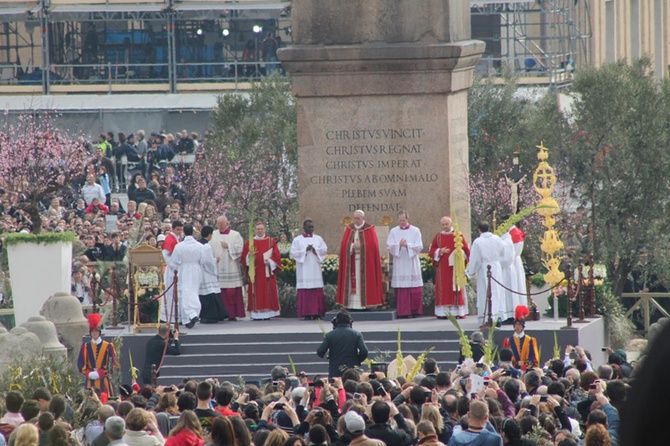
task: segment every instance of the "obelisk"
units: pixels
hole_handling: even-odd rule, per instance
[[[367,221],[379,226],[383,217],[391,217],[394,226],[398,210],[408,210],[413,224],[422,230],[425,244],[429,244],[433,234],[439,231],[439,219],[453,210],[462,232],[470,234],[470,212],[468,184],[467,91],[473,81],[474,67],[484,50],[484,42],[470,40],[470,3],[462,0],[294,0],[292,4],[293,46],[280,50],[279,56],[290,75],[298,110],[299,213],[302,218],[310,215],[333,253],[337,251],[343,228],[342,220],[358,208],[365,212]]]

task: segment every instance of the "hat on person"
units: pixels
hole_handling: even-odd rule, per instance
[[[89,332],[95,330],[102,332],[102,325],[101,323],[102,319],[99,313],[90,313],[88,316],[89,328]]]
[[[275,425],[279,428],[287,432],[292,433],[294,427],[291,418],[283,411],[277,411],[275,420],[273,420]]]
[[[627,355],[624,349],[618,349],[613,352],[616,353],[624,360],[622,361],[627,361]]]
[[[277,365],[271,369],[271,376],[273,381],[276,381],[280,379],[285,379],[287,376],[286,371],[283,366]]]
[[[164,242],[166,240],[166,236],[163,234],[159,234],[157,237],[157,242]]]
[[[133,390],[131,386],[127,384],[122,384],[119,388],[119,394],[123,397],[128,397],[132,395],[133,394]]]
[[[347,431],[352,434],[363,432],[365,429],[365,422],[362,417],[353,411],[349,411],[344,416],[346,428]]]
[[[527,306],[523,305],[518,305],[515,309],[515,316],[514,323],[519,323],[523,326],[525,327],[525,319],[530,313],[530,312]]]

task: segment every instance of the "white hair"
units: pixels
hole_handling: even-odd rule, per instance
[[[355,210],[353,214],[358,214],[356,213],[363,215],[361,216],[365,217],[365,215],[364,211],[360,210]]]

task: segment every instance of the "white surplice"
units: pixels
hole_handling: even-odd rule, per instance
[[[502,273],[500,263],[504,255],[504,245],[499,237],[489,232],[480,234],[478,238],[473,241],[470,252],[469,264],[466,269],[466,274],[469,278],[477,273],[477,300],[478,322],[482,323],[486,315],[484,314],[486,301],[487,285],[487,266],[491,264],[491,275],[501,282]],[[492,279],[491,283],[492,305],[492,315],[494,322],[498,319],[505,320],[513,315],[513,309],[508,309],[506,305],[505,298],[501,288]]]
[[[159,300],[161,300],[162,310],[160,319],[163,321],[172,322],[174,319],[173,300],[174,292],[174,287],[171,286],[174,280],[174,273],[176,269],[171,259],[172,253],[166,249],[162,249],[162,254],[166,264],[164,272],[164,282],[165,296]],[[180,239],[176,234],[172,233],[167,235],[175,238],[179,245]]]
[[[310,289],[323,288],[323,279],[321,265],[327,254],[327,246],[322,237],[314,234],[310,237],[306,237],[301,234],[293,239],[290,251],[290,257],[296,261],[296,289]],[[306,251],[309,245],[313,246],[316,252]]]
[[[522,303],[522,298],[526,297],[516,293],[520,292],[515,265],[515,252],[511,236],[508,231],[501,236],[501,239],[504,245],[504,254],[501,262],[502,276],[501,282],[510,290],[515,291],[502,290],[505,296],[506,308],[513,310]]]
[[[199,316],[201,308],[199,297],[199,290],[202,272],[202,266],[205,261],[205,252],[202,245],[191,236],[186,236],[183,241],[176,246],[173,252],[171,259],[177,270],[179,298],[180,320],[184,325],[192,319]]]
[[[515,271],[517,278],[517,286],[519,291],[523,294],[520,298],[520,305],[527,305],[528,298],[527,293],[525,270],[521,256],[523,251],[524,243],[522,240],[521,242],[513,243],[515,255],[514,262]]]
[[[417,227],[411,225],[406,229],[402,229],[398,226],[391,229],[387,241],[387,249],[389,253],[393,258],[392,278],[391,285],[394,288],[408,288],[423,287],[423,282],[419,255],[423,247],[421,232]],[[407,247],[401,247],[400,243],[403,238],[407,241]]]
[[[225,289],[243,287],[243,276],[240,261],[244,243],[243,239],[239,232],[232,230],[227,234],[223,234],[218,230],[214,230],[209,245],[211,246],[213,255],[220,258],[218,265],[218,277],[220,289]],[[223,249],[220,242],[226,242],[228,245],[228,249]]]
[[[220,288],[218,278],[217,262],[213,255],[211,246],[207,243],[202,245],[204,253],[203,252],[202,275],[199,290],[199,294],[204,296],[215,293],[218,295],[220,294]]]

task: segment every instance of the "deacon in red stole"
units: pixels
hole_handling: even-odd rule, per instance
[[[255,249],[254,266],[254,282],[248,281],[248,309],[251,319],[263,320],[278,316],[280,312],[276,279],[276,275],[281,269],[281,255],[275,239],[266,236],[266,227],[264,223],[258,221],[255,226],[255,235],[253,241],[253,245]],[[244,246],[241,259],[249,280],[250,245],[251,241],[247,241]]]
[[[85,387],[95,389],[99,395],[104,392],[109,396],[114,396],[114,389],[111,383],[110,373],[113,367],[117,367],[116,360],[116,356],[113,344],[101,338],[101,316],[97,313],[93,313],[88,316],[91,340],[82,344],[78,360],[78,368],[85,377]]]
[[[504,339],[503,347],[511,349],[514,355],[512,363],[515,367],[524,371],[528,368],[532,368],[538,366],[539,362],[539,353],[536,339],[530,336],[525,334],[525,318],[530,314],[529,310],[526,306],[520,305],[515,308],[514,332],[512,336]]]
[[[455,239],[452,221],[448,215],[439,220],[443,230],[434,237],[430,247],[429,253],[435,265],[435,316],[439,319],[446,319],[449,313],[460,319],[466,317],[468,313],[468,304],[464,289],[456,290],[454,284],[454,261]],[[462,249],[466,263],[470,253],[469,246],[461,233]]]
[[[336,303],[348,309],[361,309],[380,306],[385,302],[382,284],[381,262],[378,239],[374,226],[365,222],[365,215],[363,211],[358,210],[353,213],[353,222],[345,228],[340,250],[337,294]]]

